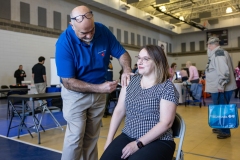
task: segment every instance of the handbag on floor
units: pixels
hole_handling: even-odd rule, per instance
[[[220,104],[216,105],[212,104],[208,106],[208,123],[211,128],[220,128],[222,129],[227,128],[225,129],[237,128],[239,124],[238,109],[236,104]],[[220,93],[218,96],[218,103],[219,101]],[[226,102],[225,94],[224,97],[224,98]]]

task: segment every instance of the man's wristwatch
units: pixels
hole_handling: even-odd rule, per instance
[[[137,139],[136,142],[139,149],[142,149],[140,148],[144,147],[143,143]]]

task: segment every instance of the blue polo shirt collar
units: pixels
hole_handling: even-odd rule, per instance
[[[80,40],[76,35],[74,31],[71,26],[72,25],[69,25],[67,30],[68,30],[71,35],[73,42],[77,44],[83,44],[81,45],[85,44],[84,45],[86,44]],[[95,39],[98,38],[101,34],[101,32],[96,31],[100,29],[96,26],[96,23],[95,26],[95,33],[92,41],[93,43]]]

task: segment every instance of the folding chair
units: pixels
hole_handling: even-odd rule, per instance
[[[2,92],[1,95],[1,97],[7,97],[8,92]],[[10,88],[6,85],[2,85],[1,88],[2,89],[8,89]]]
[[[45,104],[45,101],[41,100],[39,101],[42,101],[38,103],[40,103],[40,107],[38,108],[42,108],[42,114],[40,120],[39,127],[42,121],[43,115],[45,114],[46,110],[50,115],[57,127],[61,128],[62,132],[64,129],[54,116],[52,113],[51,109],[47,106],[47,101]],[[55,109],[54,107],[53,109]]]
[[[174,138],[178,138],[180,139],[179,142],[178,146],[177,151],[176,157],[173,157],[173,160],[183,160],[184,158],[183,152],[182,149],[183,142],[185,134],[185,123],[181,116],[177,113],[176,114],[175,119],[173,124],[172,126],[173,134]]]
[[[45,114],[46,110],[50,115],[57,127],[61,129],[62,131],[64,130],[60,123],[58,121],[54,116],[52,113],[53,110],[58,110],[62,111],[62,105],[63,107],[62,98],[57,98],[59,99],[47,99],[46,101],[44,100],[39,100],[40,106],[41,109],[42,107],[42,113],[43,113],[40,119],[40,125],[43,117],[43,115]],[[59,92],[61,92],[61,88],[53,87],[47,87],[46,89],[46,93]]]
[[[25,120],[27,116],[32,116],[32,112],[30,107],[28,106],[27,102],[19,100],[8,100],[8,104],[9,108],[11,105],[10,118],[10,122],[8,127],[7,136],[8,138],[10,129],[21,126],[26,128],[30,128],[35,126],[27,127],[26,123],[25,125]],[[10,126],[12,125],[12,121],[14,117],[19,117],[21,121],[21,123],[20,124],[15,126]],[[43,129],[42,125],[39,122],[36,116],[33,116],[34,120],[39,124],[39,128],[40,126],[45,133],[44,127]],[[37,110],[36,109],[35,114],[41,113],[41,111]],[[32,138],[34,138],[33,137],[30,131],[27,129]],[[20,128],[18,131],[18,138],[20,134]],[[18,91],[19,94],[22,94],[21,90],[20,92]],[[12,93],[10,92],[8,93],[10,93],[9,95]],[[17,93],[15,92],[14,92],[15,94]]]
[[[184,85],[186,89],[184,90],[186,90],[185,99],[185,107],[190,104],[197,105],[195,104],[199,104],[200,109],[202,106],[202,101],[205,105],[205,102],[202,96],[202,84],[198,84],[201,89],[200,94],[201,92],[201,96],[200,99],[195,99],[191,90],[191,84],[186,82],[184,84],[183,82],[183,87]],[[195,89],[198,91],[199,91],[198,89],[200,88]]]

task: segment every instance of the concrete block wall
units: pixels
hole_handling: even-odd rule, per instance
[[[47,82],[50,82],[50,60],[49,62],[50,57],[54,57],[55,51],[55,43],[57,39],[29,34],[15,32],[3,30],[0,30],[0,57],[1,55],[0,62],[0,85],[10,85],[16,83],[14,76],[15,69],[17,71],[19,64],[23,65],[23,69],[26,72],[27,76],[25,79],[33,82],[32,77],[32,72],[31,70],[34,64],[38,63],[38,57],[43,56],[46,58],[45,64],[46,68],[47,76]]]

